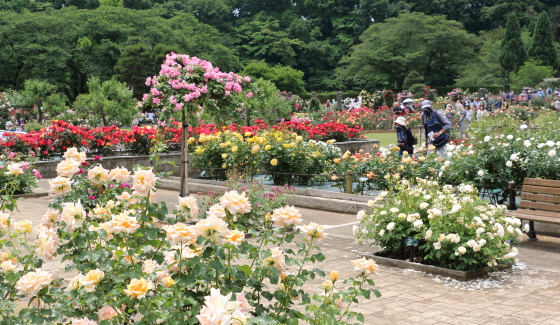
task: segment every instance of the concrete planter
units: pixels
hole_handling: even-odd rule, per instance
[[[134,165],[140,165],[146,167],[152,166],[152,163],[147,155],[141,155],[139,156],[121,156],[103,157],[98,161],[93,162],[88,160],[90,163],[97,164],[101,164],[104,169],[112,169],[118,167],[123,167],[132,170]],[[179,166],[181,157],[180,153],[174,153],[170,154],[164,154],[160,155],[161,160],[173,161],[177,167],[167,163],[159,166],[156,171],[159,172],[173,172],[173,175],[178,176],[180,175],[180,171]],[[41,161],[34,163],[35,167],[41,174],[45,178],[55,178],[57,175],[56,168],[60,160],[55,161]],[[188,168],[189,177],[199,177],[201,172],[189,164],[189,170]]]
[[[374,254],[363,255],[369,259],[373,259],[378,264],[388,266],[414,270],[453,278],[459,280],[464,281],[484,276],[493,271],[493,268],[489,267],[484,267],[474,271],[463,271],[444,268],[401,260],[378,256]],[[511,265],[497,265],[498,270],[506,269],[511,267]]]
[[[377,152],[379,147],[379,140],[359,139],[361,140],[356,140],[341,142],[335,142],[334,145],[341,149],[342,153],[349,151],[352,153],[356,153],[362,150],[366,153],[372,154]]]

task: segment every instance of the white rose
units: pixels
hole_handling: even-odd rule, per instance
[[[524,146],[526,147],[530,147],[532,144],[530,140],[525,140],[524,142]]]
[[[552,147],[556,144],[554,142],[549,140],[549,141],[546,142],[546,144],[548,147]]]
[[[366,214],[364,210],[360,210],[357,214],[356,216],[358,220],[362,220],[363,218],[363,216],[364,218]]]
[[[491,137],[490,136],[486,136],[484,139],[485,142],[489,142],[491,139]]]
[[[552,157],[556,156],[556,152],[553,148],[553,150],[550,150],[548,153],[549,156]]]
[[[467,253],[466,252],[466,248],[462,246],[458,248],[458,252],[461,254]]]
[[[390,212],[395,214],[399,212],[399,209],[397,208],[392,208],[391,207]]]
[[[512,167],[512,162],[511,161],[507,161],[506,164],[507,167]]]
[[[513,135],[509,135],[506,137],[508,140],[512,140],[513,139]]]
[[[390,222],[387,226],[386,229],[390,231],[394,229],[395,225],[395,224],[394,222]]]
[[[430,239],[433,233],[431,229],[430,229],[426,231],[425,238],[426,240]]]
[[[480,176],[483,176],[484,175],[484,171],[480,170],[479,170],[477,174]]]
[[[435,249],[440,249],[441,247],[441,243],[439,242],[435,242],[433,245]]]
[[[473,250],[473,251],[477,252],[480,251],[481,247],[482,246],[476,245],[475,244],[473,248],[472,246]]]
[[[429,207],[429,204],[425,202],[423,202],[420,204],[420,208],[423,209],[427,209],[425,208]]]
[[[520,124],[520,129],[523,130],[527,129],[528,126],[526,124],[522,124],[521,126]]]
[[[413,226],[417,228],[421,228],[423,224],[422,220],[416,220],[413,224]]]
[[[379,236],[383,236],[385,233],[385,229],[381,229],[379,232]]]

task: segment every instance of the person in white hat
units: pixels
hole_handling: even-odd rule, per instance
[[[13,123],[11,121],[7,121],[5,125],[6,127],[5,126],[6,131],[10,131],[12,132],[17,130],[13,127]]]
[[[401,156],[403,155],[405,151],[410,155],[412,155],[414,151],[414,138],[411,131],[407,126],[406,122],[406,118],[403,116],[399,116],[394,122],[397,135],[397,142],[400,149],[398,152],[398,155]]]

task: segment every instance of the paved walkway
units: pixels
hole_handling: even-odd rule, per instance
[[[560,323],[560,239],[541,236],[538,242],[523,241],[520,248],[520,264],[508,271],[491,273],[489,277],[463,282],[410,270],[380,266],[381,274],[373,277],[377,288],[382,294],[381,298],[362,301],[351,309],[365,314],[366,324],[525,324],[531,323],[556,325]],[[351,232],[353,224],[357,222],[356,217],[352,215],[305,209],[300,209],[306,224],[311,221],[327,226],[329,235],[321,244],[326,260],[318,266],[325,271],[338,270],[342,279],[354,275],[350,260],[359,257],[364,253],[378,251],[376,247],[361,246],[355,243]],[[15,220],[28,219],[37,225],[49,202],[49,197],[27,198],[19,204],[19,212],[12,213]],[[166,202],[171,209],[176,204],[178,193],[174,191],[158,190],[158,199]],[[309,292],[320,293],[323,279],[307,283],[306,288]],[[50,262],[46,267],[52,270],[62,270],[61,264]],[[38,192],[49,188],[43,179],[39,184]]]

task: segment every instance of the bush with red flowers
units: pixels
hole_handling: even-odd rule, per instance
[[[157,136],[157,130],[150,126],[142,127],[134,126],[131,131],[126,134],[124,138],[125,146],[132,154],[144,155],[148,155],[153,145],[153,141]]]
[[[118,150],[123,147],[123,140],[127,132],[118,128],[116,125],[105,127],[97,127],[91,129],[85,133],[85,137],[88,143],[88,147],[91,153],[96,155],[105,156],[111,156],[116,154]]]

